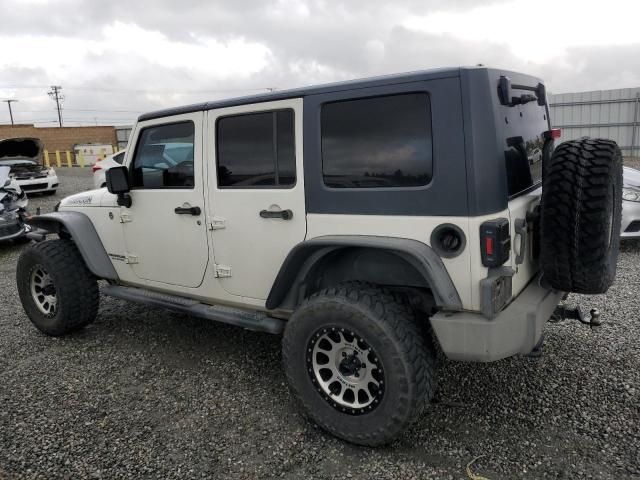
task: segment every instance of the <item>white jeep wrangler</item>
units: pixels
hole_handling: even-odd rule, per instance
[[[531,352],[541,341],[545,324],[566,292],[602,293],[614,282],[619,243],[622,183],[621,152],[613,141],[584,139],[553,146],[559,132],[551,129],[545,87],[536,77],[484,68],[455,68],[381,77],[200,104],[141,115],[135,127],[123,165],[107,171],[107,187],[64,198],[57,212],[33,217],[30,225],[60,238],[33,243],[23,251],[17,266],[18,289],[25,311],[37,328],[48,335],[62,335],[91,323],[98,313],[99,293],[283,336],[283,362],[289,382],[308,415],[328,432],[355,443],[377,446],[395,437],[417,417],[435,392],[436,348],[450,359],[486,362]]]

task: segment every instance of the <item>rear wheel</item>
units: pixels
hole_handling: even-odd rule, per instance
[[[19,295],[24,309],[33,324],[42,332],[54,336],[59,336],[79,329],[92,322],[97,315],[99,300],[99,292],[96,279],[88,270],[74,243],[70,240],[59,239],[46,241],[28,246],[21,253],[17,266],[17,283]]]
[[[562,291],[589,294],[604,293],[611,285],[615,277],[620,238],[622,190],[622,156],[615,141],[599,139],[582,139],[562,143],[556,149],[545,171],[541,204],[541,265],[545,280],[553,287]]]
[[[283,362],[289,382],[309,417],[327,431],[343,439],[354,443],[373,446],[389,442],[413,422],[433,395],[435,388],[435,355],[421,334],[413,314],[404,303],[385,290],[371,285],[354,282],[323,290],[305,301],[293,314],[287,325],[283,341]]]

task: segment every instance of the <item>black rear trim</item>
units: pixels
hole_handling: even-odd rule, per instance
[[[368,236],[344,236],[325,236],[302,242],[294,247],[285,260],[275,280],[266,302],[267,309],[272,310],[281,308],[290,291],[297,290],[297,286],[305,281],[306,274],[310,271],[311,267],[328,254],[338,249],[349,247],[361,247],[378,249],[394,253],[412,264],[426,281],[431,290],[438,307],[449,310],[462,310],[462,301],[441,259],[431,247],[419,241],[399,238]],[[294,308],[296,305],[287,305],[287,308]]]

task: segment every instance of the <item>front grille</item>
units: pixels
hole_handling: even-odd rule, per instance
[[[0,238],[16,234],[22,230],[22,226],[17,222],[7,225],[2,225],[4,224],[0,223]]]
[[[46,189],[48,185],[47,183],[38,183],[36,184],[22,185],[20,186],[23,191],[31,191],[35,190]]]
[[[639,220],[635,220],[630,223],[625,230],[626,233],[632,233],[639,232],[640,230],[640,222]]]
[[[46,174],[16,174],[15,177],[18,180],[28,180],[42,178],[46,178],[48,174],[44,173]]]

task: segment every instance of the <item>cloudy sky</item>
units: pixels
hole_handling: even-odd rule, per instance
[[[143,111],[201,101],[311,84],[434,67],[482,64],[532,73],[545,79],[551,92],[563,92],[640,86],[640,2],[623,0],[257,0],[0,0],[0,99],[16,98],[13,108],[16,122],[55,125],[54,102],[46,95],[50,85],[61,85],[65,96],[63,116],[66,124],[130,124]],[[0,123],[10,122],[5,102],[0,105]]]

